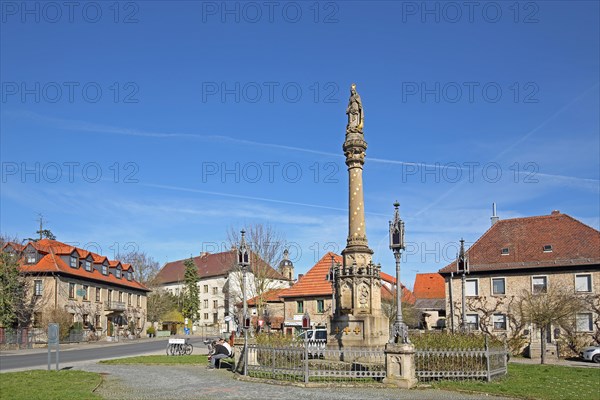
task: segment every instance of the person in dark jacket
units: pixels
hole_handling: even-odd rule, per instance
[[[224,344],[224,340],[220,339],[215,345],[214,349],[214,353],[211,355],[210,360],[210,365],[206,368],[210,369],[214,369],[216,365],[217,360],[219,360],[223,358],[227,358],[231,356],[231,352],[230,351]]]

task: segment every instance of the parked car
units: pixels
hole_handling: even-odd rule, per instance
[[[580,357],[581,358],[587,361],[592,361],[596,363],[600,363],[600,346],[590,346],[583,349],[582,350],[579,355]]]
[[[327,342],[327,330],[324,328],[312,328],[298,335],[297,339],[304,342],[306,336],[307,347],[309,352],[312,356],[318,356],[323,354],[323,350],[325,350]]]

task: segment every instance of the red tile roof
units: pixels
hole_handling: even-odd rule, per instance
[[[418,275],[417,273],[413,290],[414,297],[417,299],[445,299],[445,281],[442,275],[435,273],[423,273]]]
[[[331,296],[333,292],[331,283],[328,279],[331,263],[331,257],[334,256],[334,262],[341,264],[344,262],[342,256],[330,252],[326,254],[295,284],[290,288],[283,291],[278,295],[281,297],[300,297],[323,296]],[[403,301],[408,301],[415,302],[412,293],[402,284],[403,295]],[[391,275],[381,273],[382,279],[395,285],[396,281]],[[384,285],[382,285],[382,296],[388,296],[394,297],[393,291],[391,291]]]
[[[235,268],[237,268],[237,250],[230,250],[230,251],[212,254],[204,254],[200,256],[192,258],[194,263],[197,267],[199,277],[202,278],[226,275]],[[182,259],[165,264],[157,275],[157,281],[163,284],[181,282],[184,280],[185,267],[184,262],[188,259]],[[260,273],[271,279],[284,280],[288,280],[278,272],[267,264],[255,254],[251,252],[251,269],[255,272],[260,270]]]
[[[332,295],[333,291],[331,281],[327,280],[332,262],[331,256],[335,257],[333,262],[341,264],[343,261],[342,256],[336,254],[332,252],[328,252],[301,278],[290,288],[281,293],[281,297],[300,297],[311,296]]]
[[[20,269],[26,273],[57,273],[69,276],[73,276],[127,287],[145,291],[150,291],[146,286],[134,280],[129,280],[125,277],[118,279],[113,274],[104,275],[95,269],[86,272],[85,268],[71,268],[61,259],[60,255],[70,254],[75,250],[81,257],[91,255],[94,260],[104,260],[106,257],[53,240],[43,239],[36,242],[29,242],[43,257],[35,264],[30,265],[22,263]],[[26,244],[23,249],[27,248]]]
[[[600,232],[595,229],[584,224],[568,215],[555,211],[551,215],[500,220],[484,233],[467,251],[470,272],[504,270],[530,268],[549,268],[567,266],[600,264]],[[456,263],[452,262],[438,272],[445,274],[456,271]],[[545,245],[552,245],[552,252],[546,252],[542,250]],[[509,255],[501,255],[502,248],[509,248]]]
[[[262,299],[263,297],[263,302],[282,302],[283,300],[280,296],[281,293],[287,289],[283,288],[281,289],[275,289],[267,291],[263,294]],[[247,301],[248,306],[255,306],[258,300],[258,296],[255,296]],[[239,305],[241,307],[243,303],[240,302]]]

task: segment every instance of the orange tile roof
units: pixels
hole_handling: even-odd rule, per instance
[[[284,291],[288,289],[284,288],[281,288],[283,289],[275,289],[267,291],[263,294],[262,299],[263,297],[263,302],[280,302],[284,300],[280,298],[280,294]],[[255,296],[247,301],[248,306],[255,306],[259,296]],[[243,303],[240,302],[239,305],[241,306]]]
[[[95,264],[101,262],[106,259],[106,257],[53,240],[43,239],[37,242],[28,242],[44,256],[35,264],[30,265],[22,263],[20,269],[26,273],[56,273],[117,285],[145,291],[150,291],[146,286],[134,280],[129,280],[125,277],[118,279],[113,274],[103,275],[99,270],[86,271],[85,268],[71,268],[61,259],[59,255],[70,254],[75,250],[81,255],[92,255]],[[115,265],[119,262],[112,262]]]
[[[332,285],[328,278],[330,272],[331,262],[331,257],[334,256],[334,263],[343,264],[343,257],[332,252],[328,252],[295,284],[291,288],[283,290],[279,295],[281,297],[299,297],[322,296],[331,296],[333,292]],[[412,293],[402,284],[403,295],[403,301],[408,301],[415,302]],[[396,284],[396,279],[390,275],[381,272],[382,279],[394,285]],[[394,297],[394,291],[390,291],[385,285],[382,285],[382,296],[390,295]]]
[[[327,278],[330,272],[332,261],[331,257],[334,256],[334,263],[343,263],[343,257],[332,252],[328,252],[301,278],[290,288],[281,293],[281,297],[298,297],[324,295],[331,295],[333,292],[331,283]]]
[[[416,275],[413,291],[414,297],[417,299],[445,299],[445,281],[442,275],[435,273],[422,273]]]
[[[595,229],[584,224],[568,215],[553,211],[550,215],[500,220],[485,232],[467,251],[469,262],[470,272],[505,270],[529,268],[547,268],[582,265],[591,265],[600,264],[600,232]],[[456,262],[452,262],[438,272],[445,274],[456,271]],[[546,252],[542,250],[545,245],[552,245],[552,252]],[[501,255],[502,248],[509,248],[509,255]]]

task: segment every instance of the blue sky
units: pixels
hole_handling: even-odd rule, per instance
[[[394,274],[393,257],[387,246],[387,223],[393,214],[392,203],[398,199],[406,226],[407,249],[402,266],[402,280],[411,286],[417,272],[433,272],[449,263],[462,236],[470,244],[489,228],[492,202],[497,202],[499,218],[542,215],[558,209],[598,229],[600,224],[599,5],[594,1],[480,2],[470,8],[463,2],[195,2],[191,1],[79,2],[71,10],[61,2],[4,2],[2,6],[0,45],[2,178],[0,232],[27,238],[35,233],[37,213],[42,213],[59,240],[73,242],[110,256],[133,247],[149,253],[162,263],[223,246],[228,228],[268,222],[284,235],[299,273],[303,273],[327,251],[342,251],[347,234],[347,175],[342,152],[350,83],[355,82],[365,110],[365,138],[369,144],[364,172],[367,233],[374,256],[385,272]]]

